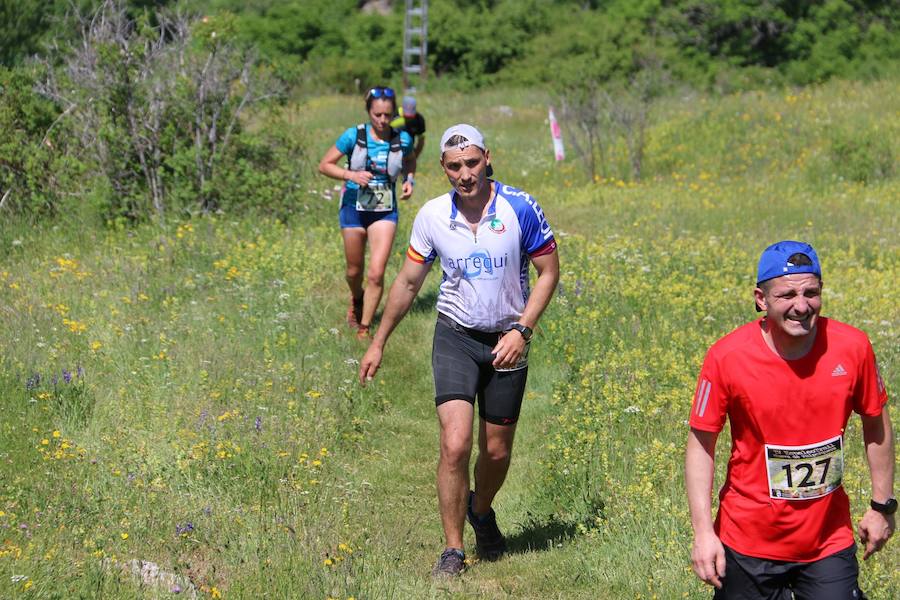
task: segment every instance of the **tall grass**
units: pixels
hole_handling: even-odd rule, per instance
[[[900,310],[895,300],[900,264],[900,188],[896,176],[897,120],[874,116],[900,114],[897,83],[834,84],[819,88],[721,97],[671,97],[658,107],[651,132],[646,180],[638,184],[610,177],[589,185],[574,161],[553,165],[543,97],[517,90],[419,99],[430,126],[414,199],[404,206],[389,274],[399,268],[414,209],[446,188],[434,150],[443,127],[464,120],[484,128],[500,180],[530,190],[544,207],[561,243],[561,286],[536,335],[531,376],[510,474],[495,507],[513,552],[499,563],[477,563],[457,582],[435,583],[427,575],[442,546],[434,486],[437,444],[429,361],[436,275],[429,277],[420,300],[389,343],[383,368],[374,384],[360,388],[354,378],[363,347],[342,323],[346,294],[332,180],[311,180],[308,213],[289,224],[226,215],[128,231],[86,227],[75,219],[37,228],[6,222],[0,237],[0,598],[138,597],[333,598],[523,597],[540,598],[704,598],[710,593],[689,571],[690,529],[680,469],[693,382],[708,344],[754,316],[750,291],[759,250],[776,239],[797,238],[813,242],[823,259],[826,314],[859,326],[870,335],[891,394],[900,387]],[[357,99],[316,98],[296,107],[313,156],[325,151],[344,128],[363,118]],[[862,566],[863,588],[875,600],[900,595],[897,540]],[[847,489],[858,519],[871,493],[857,418],[848,427]],[[848,177],[837,140],[874,139],[869,151],[883,167],[874,178]]]

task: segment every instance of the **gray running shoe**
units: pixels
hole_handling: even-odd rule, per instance
[[[460,550],[453,548],[446,548],[442,553],[432,572],[432,577],[452,577],[460,575],[466,569],[465,560],[465,554]]]
[[[470,491],[467,513],[467,520],[473,528],[475,535],[477,552],[480,558],[490,561],[496,561],[507,551],[506,542],[496,523],[496,515],[492,508],[486,515],[476,516],[473,511],[474,493]]]

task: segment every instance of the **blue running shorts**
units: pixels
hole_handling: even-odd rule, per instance
[[[356,197],[357,189],[345,190],[342,200],[339,215],[340,228],[346,228],[355,227],[368,228],[371,224],[383,220],[387,220],[397,224],[398,221],[398,211],[396,205],[392,211],[377,212],[365,211],[360,211],[356,209]]]

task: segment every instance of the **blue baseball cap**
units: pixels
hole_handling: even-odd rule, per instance
[[[821,267],[816,252],[810,244],[796,241],[786,240],[771,245],[764,250],[760,258],[758,268],[757,285],[768,280],[790,274],[807,273],[815,274],[821,279]],[[808,261],[801,261],[808,264],[793,264],[789,259],[796,254],[801,254],[808,258]]]

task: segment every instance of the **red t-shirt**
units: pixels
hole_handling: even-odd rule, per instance
[[[714,529],[723,543],[740,553],[765,559],[801,562],[816,560],[852,546],[853,538],[848,497],[840,483],[843,470],[843,435],[851,410],[865,416],[879,416],[888,398],[885,386],[877,371],[874,353],[865,333],[844,323],[819,317],[814,345],[805,357],[795,360],[783,360],[768,347],[761,333],[761,319],[742,326],[713,345],[708,352],[701,370],[689,423],[692,428],[712,432],[721,432],[727,415],[732,434],[732,448],[726,480],[719,494],[720,506]]]

